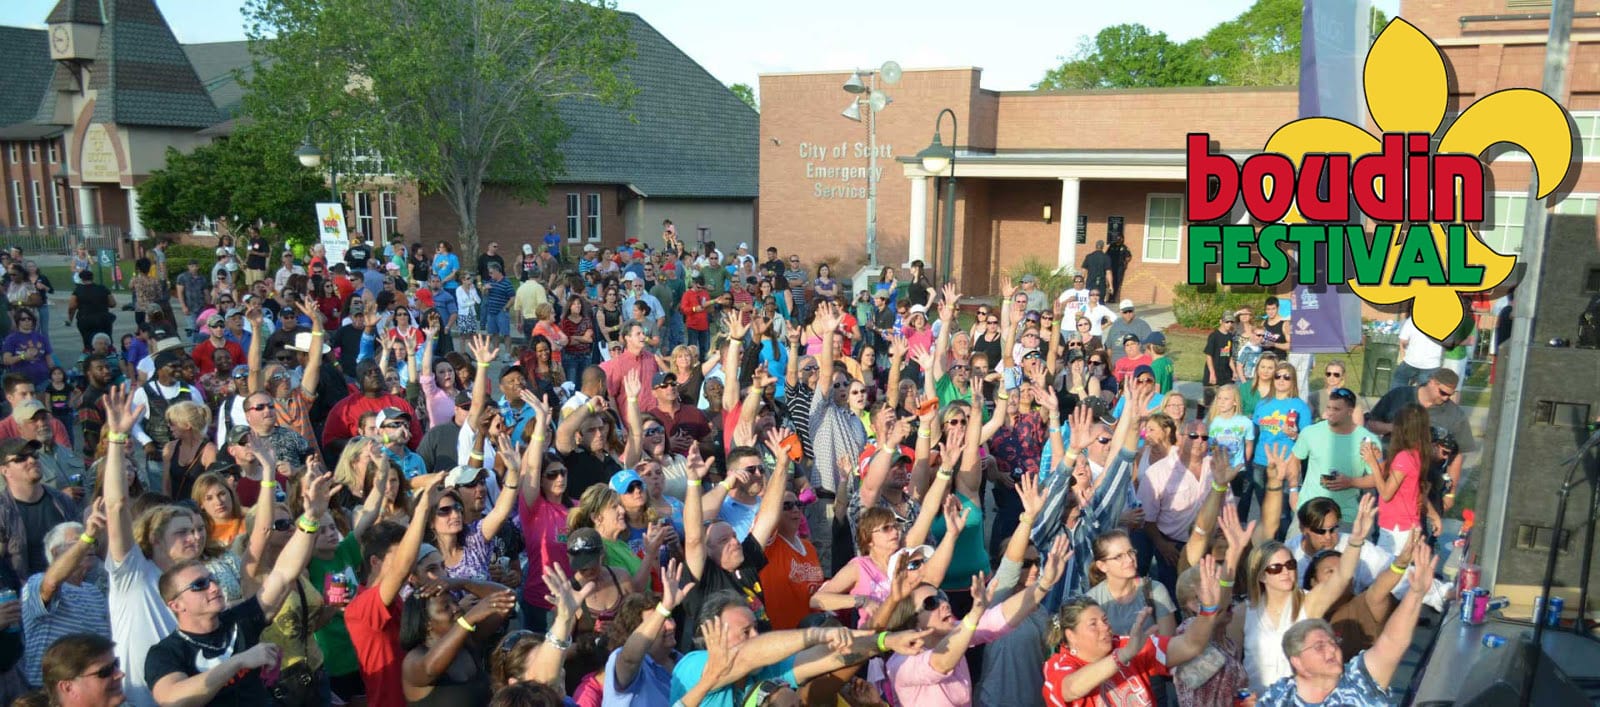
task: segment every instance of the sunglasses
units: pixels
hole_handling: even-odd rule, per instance
[[[989,319],[985,321],[988,324],[997,325],[1000,323],[998,319]]]
[[[1325,377],[1330,378],[1342,378],[1344,374],[1342,372],[1329,371],[1325,372]]]
[[[1209,440],[1209,436],[1205,434],[1197,433],[1188,433],[1187,437],[1192,440]]]
[[[1140,377],[1142,378],[1136,379],[1136,382],[1142,384],[1152,384],[1156,381],[1152,378]]]
[[[1292,572],[1298,570],[1298,562],[1292,558],[1285,562],[1269,564],[1263,568],[1265,573],[1269,575],[1277,575],[1287,570]]]
[[[257,412],[269,409],[271,406],[271,404],[257,404],[259,405],[246,406],[246,411],[253,412]]]
[[[1040,566],[1040,558],[1026,558],[1022,561],[1021,568],[1024,571]]]
[[[37,454],[34,452],[20,452],[13,455],[6,460],[6,463],[23,463],[37,458]]]
[[[1279,380],[1290,381],[1294,380],[1294,376],[1286,374],[1275,374],[1274,377],[1275,380]]]
[[[660,434],[664,434],[665,430],[663,427],[657,426],[643,428],[643,434],[647,436],[651,436]]]
[[[952,426],[963,427],[967,425],[968,421],[965,417],[954,417],[945,421],[945,426]]]
[[[1330,527],[1322,528],[1311,527],[1304,529],[1308,532],[1318,535],[1326,535],[1335,533],[1339,530],[1339,526],[1336,524]]]
[[[214,578],[210,576],[203,576],[196,579],[184,587],[184,591],[203,592],[208,590],[215,582]]]
[[[783,501],[781,505],[781,510],[786,511],[792,511],[800,508],[800,504],[796,501]]]
[[[1357,398],[1355,393],[1347,388],[1340,387],[1335,389],[1330,392],[1330,398],[1344,400],[1351,403],[1355,402]]]
[[[1444,386],[1435,383],[1436,390],[1439,395],[1446,398],[1453,397],[1455,391],[1444,387]]]
[[[542,473],[543,478],[548,479],[555,479],[563,477],[567,474],[564,469],[555,469],[553,470],[547,470]]]
[[[120,659],[115,659],[98,670],[84,674],[78,677],[94,677],[100,679],[109,679],[121,670],[120,665]]]
[[[272,530],[278,532],[285,532],[289,530],[293,527],[293,522],[287,518],[280,518],[274,520],[272,524]]]
[[[213,323],[207,324],[208,328],[216,329],[220,329],[224,328],[224,324],[220,322]]]
[[[936,610],[942,605],[949,603],[949,598],[943,590],[937,590],[935,594],[929,596],[923,599],[921,603],[921,611],[931,612]],[[908,570],[914,569],[908,561],[907,566]],[[921,564],[920,560],[916,561],[919,568]]]
[[[1096,438],[1096,442],[1100,444],[1109,444],[1112,440],[1112,438],[1108,436],[1101,436]]]
[[[816,365],[806,365],[801,368],[802,371],[808,373],[817,371],[820,368]]]
[[[436,516],[450,516],[461,512],[461,507],[458,505],[451,504],[453,505],[441,505],[436,508]]]

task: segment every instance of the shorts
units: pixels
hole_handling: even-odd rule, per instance
[[[503,311],[492,313],[487,316],[487,328],[486,333],[492,336],[509,336],[512,332],[510,322],[510,316],[509,312]]]

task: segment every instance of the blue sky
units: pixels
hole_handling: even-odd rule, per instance
[[[1118,23],[1142,23],[1181,41],[1197,35],[1249,7],[1250,0],[1136,0],[1120,2],[1092,2],[1088,0],[924,0],[920,2],[843,0],[811,0],[805,3],[739,2],[732,0],[619,0],[620,9],[636,12],[723,82],[756,84],[759,73],[873,67],[890,58],[907,67],[982,66],[984,88],[999,90],[1026,89],[1076,46],[1079,38]],[[242,0],[155,0],[182,43],[238,40],[244,38]],[[39,26],[57,0],[0,0],[0,25]],[[1393,17],[1400,0],[1373,0],[1377,6]]]

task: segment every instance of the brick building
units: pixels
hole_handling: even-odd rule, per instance
[[[1133,257],[1123,292],[1138,301],[1165,302],[1184,275],[1183,144],[1188,131],[1209,131],[1216,149],[1241,155],[1256,153],[1278,127],[1299,116],[1296,88],[1194,88],[1073,91],[993,91],[980,87],[981,68],[907,69],[897,85],[879,87],[894,100],[876,115],[880,170],[877,225],[880,263],[896,265],[921,258],[937,273],[947,266],[968,292],[992,291],[1001,275],[1030,258],[1076,267],[1116,218],[1121,220],[1125,242]],[[867,127],[838,113],[853,97],[841,89],[851,71],[764,74],[761,78],[761,219],[763,241],[822,259],[825,253],[849,273],[865,262]],[[1430,34],[1444,51],[1458,98],[1468,101],[1504,87],[1539,87],[1548,18],[1513,19],[1542,11],[1528,0],[1403,1],[1400,15]],[[1558,97],[1575,115],[1586,165],[1600,160],[1600,0],[1579,0],[1569,67],[1569,96]],[[1512,152],[1494,161],[1495,205],[1484,239],[1506,253],[1519,250],[1529,171],[1525,155]],[[954,247],[941,243],[945,175],[925,173],[915,155],[931,143],[937,114],[947,107],[958,117]],[[1600,194],[1600,170],[1586,169],[1573,183],[1558,212],[1594,214]],[[951,144],[947,119],[941,141]]]
[[[251,69],[247,42],[181,45],[152,0],[61,0],[45,20],[47,30],[0,26],[0,141],[0,234],[48,247],[96,234],[139,239],[149,236],[139,218],[136,186],[164,165],[167,147],[186,151],[229,134],[237,121],[242,91],[233,73]],[[500,240],[503,246],[538,239],[552,224],[573,243],[617,244],[629,237],[658,234],[662,219],[672,218],[689,238],[702,229],[709,237],[732,241],[755,239],[758,114],[639,16],[625,13],[636,56],[624,67],[638,91],[627,112],[583,101],[565,101],[558,107],[572,133],[562,147],[567,171],[550,186],[548,204],[521,203],[491,184],[484,189],[478,231],[482,242]],[[339,183],[350,229],[381,238],[396,234],[431,244],[457,237],[456,219],[444,200],[394,176],[377,153],[357,149],[362,175],[341,175]],[[202,218],[178,238],[205,244],[218,236],[218,218]]]

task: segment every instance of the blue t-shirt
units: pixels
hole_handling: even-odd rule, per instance
[[[1305,402],[1296,396],[1284,399],[1264,399],[1257,405],[1254,416],[1254,421],[1258,429],[1254,458],[1256,464],[1265,465],[1267,458],[1266,450],[1269,445],[1283,445],[1286,450],[1291,449],[1295,442],[1285,432],[1290,416],[1295,414],[1298,427],[1303,430],[1312,424],[1311,410]]]
[[[1218,447],[1227,451],[1230,465],[1238,467],[1244,463],[1246,449],[1254,440],[1256,435],[1254,423],[1251,418],[1241,415],[1236,415],[1231,417],[1214,419],[1208,426],[1208,436]]]
[[[443,280],[446,288],[453,290],[458,287],[459,283],[449,278],[460,270],[460,260],[454,253],[443,253],[435,256],[432,265],[432,272]]]
[[[1143,415],[1149,415],[1161,411],[1163,404],[1164,396],[1155,394],[1152,398]],[[1120,421],[1127,398],[1125,397],[1120,397],[1112,412],[1112,417]]]
[[[403,456],[385,448],[385,452],[400,469],[404,478],[409,480],[429,473],[425,462],[421,456],[414,452],[407,450]]]
[[[635,704],[647,707],[671,704],[670,693],[672,685],[672,672],[656,662],[647,651],[634,678],[626,689],[617,688],[616,666],[622,649],[618,648],[611,653],[604,668],[602,707],[630,707]]]
[[[707,663],[708,655],[703,649],[685,654],[678,662],[672,672],[670,699],[675,702],[681,699],[698,683]],[[793,687],[799,688],[793,670],[795,658],[791,656],[773,665],[757,669],[743,681],[746,692],[751,692],[756,684],[764,680],[783,680]],[[733,685],[710,692],[701,703],[701,707],[734,707],[742,704],[748,696],[744,694],[736,695]]]
[[[553,230],[545,234],[543,238],[543,242],[546,249],[552,257],[559,258],[561,254],[561,236]]]
[[[727,495],[723,501],[718,518],[723,521],[728,523],[741,541],[749,536],[759,507],[759,500],[754,504],[746,505]]]
[[[1346,663],[1344,671],[1334,689],[1323,701],[1315,703],[1306,702],[1298,696],[1294,677],[1282,678],[1267,689],[1258,704],[1263,705],[1305,707],[1314,707],[1318,705],[1337,705],[1341,707],[1381,707],[1391,704],[1389,689],[1379,687],[1365,667],[1363,651]]]

